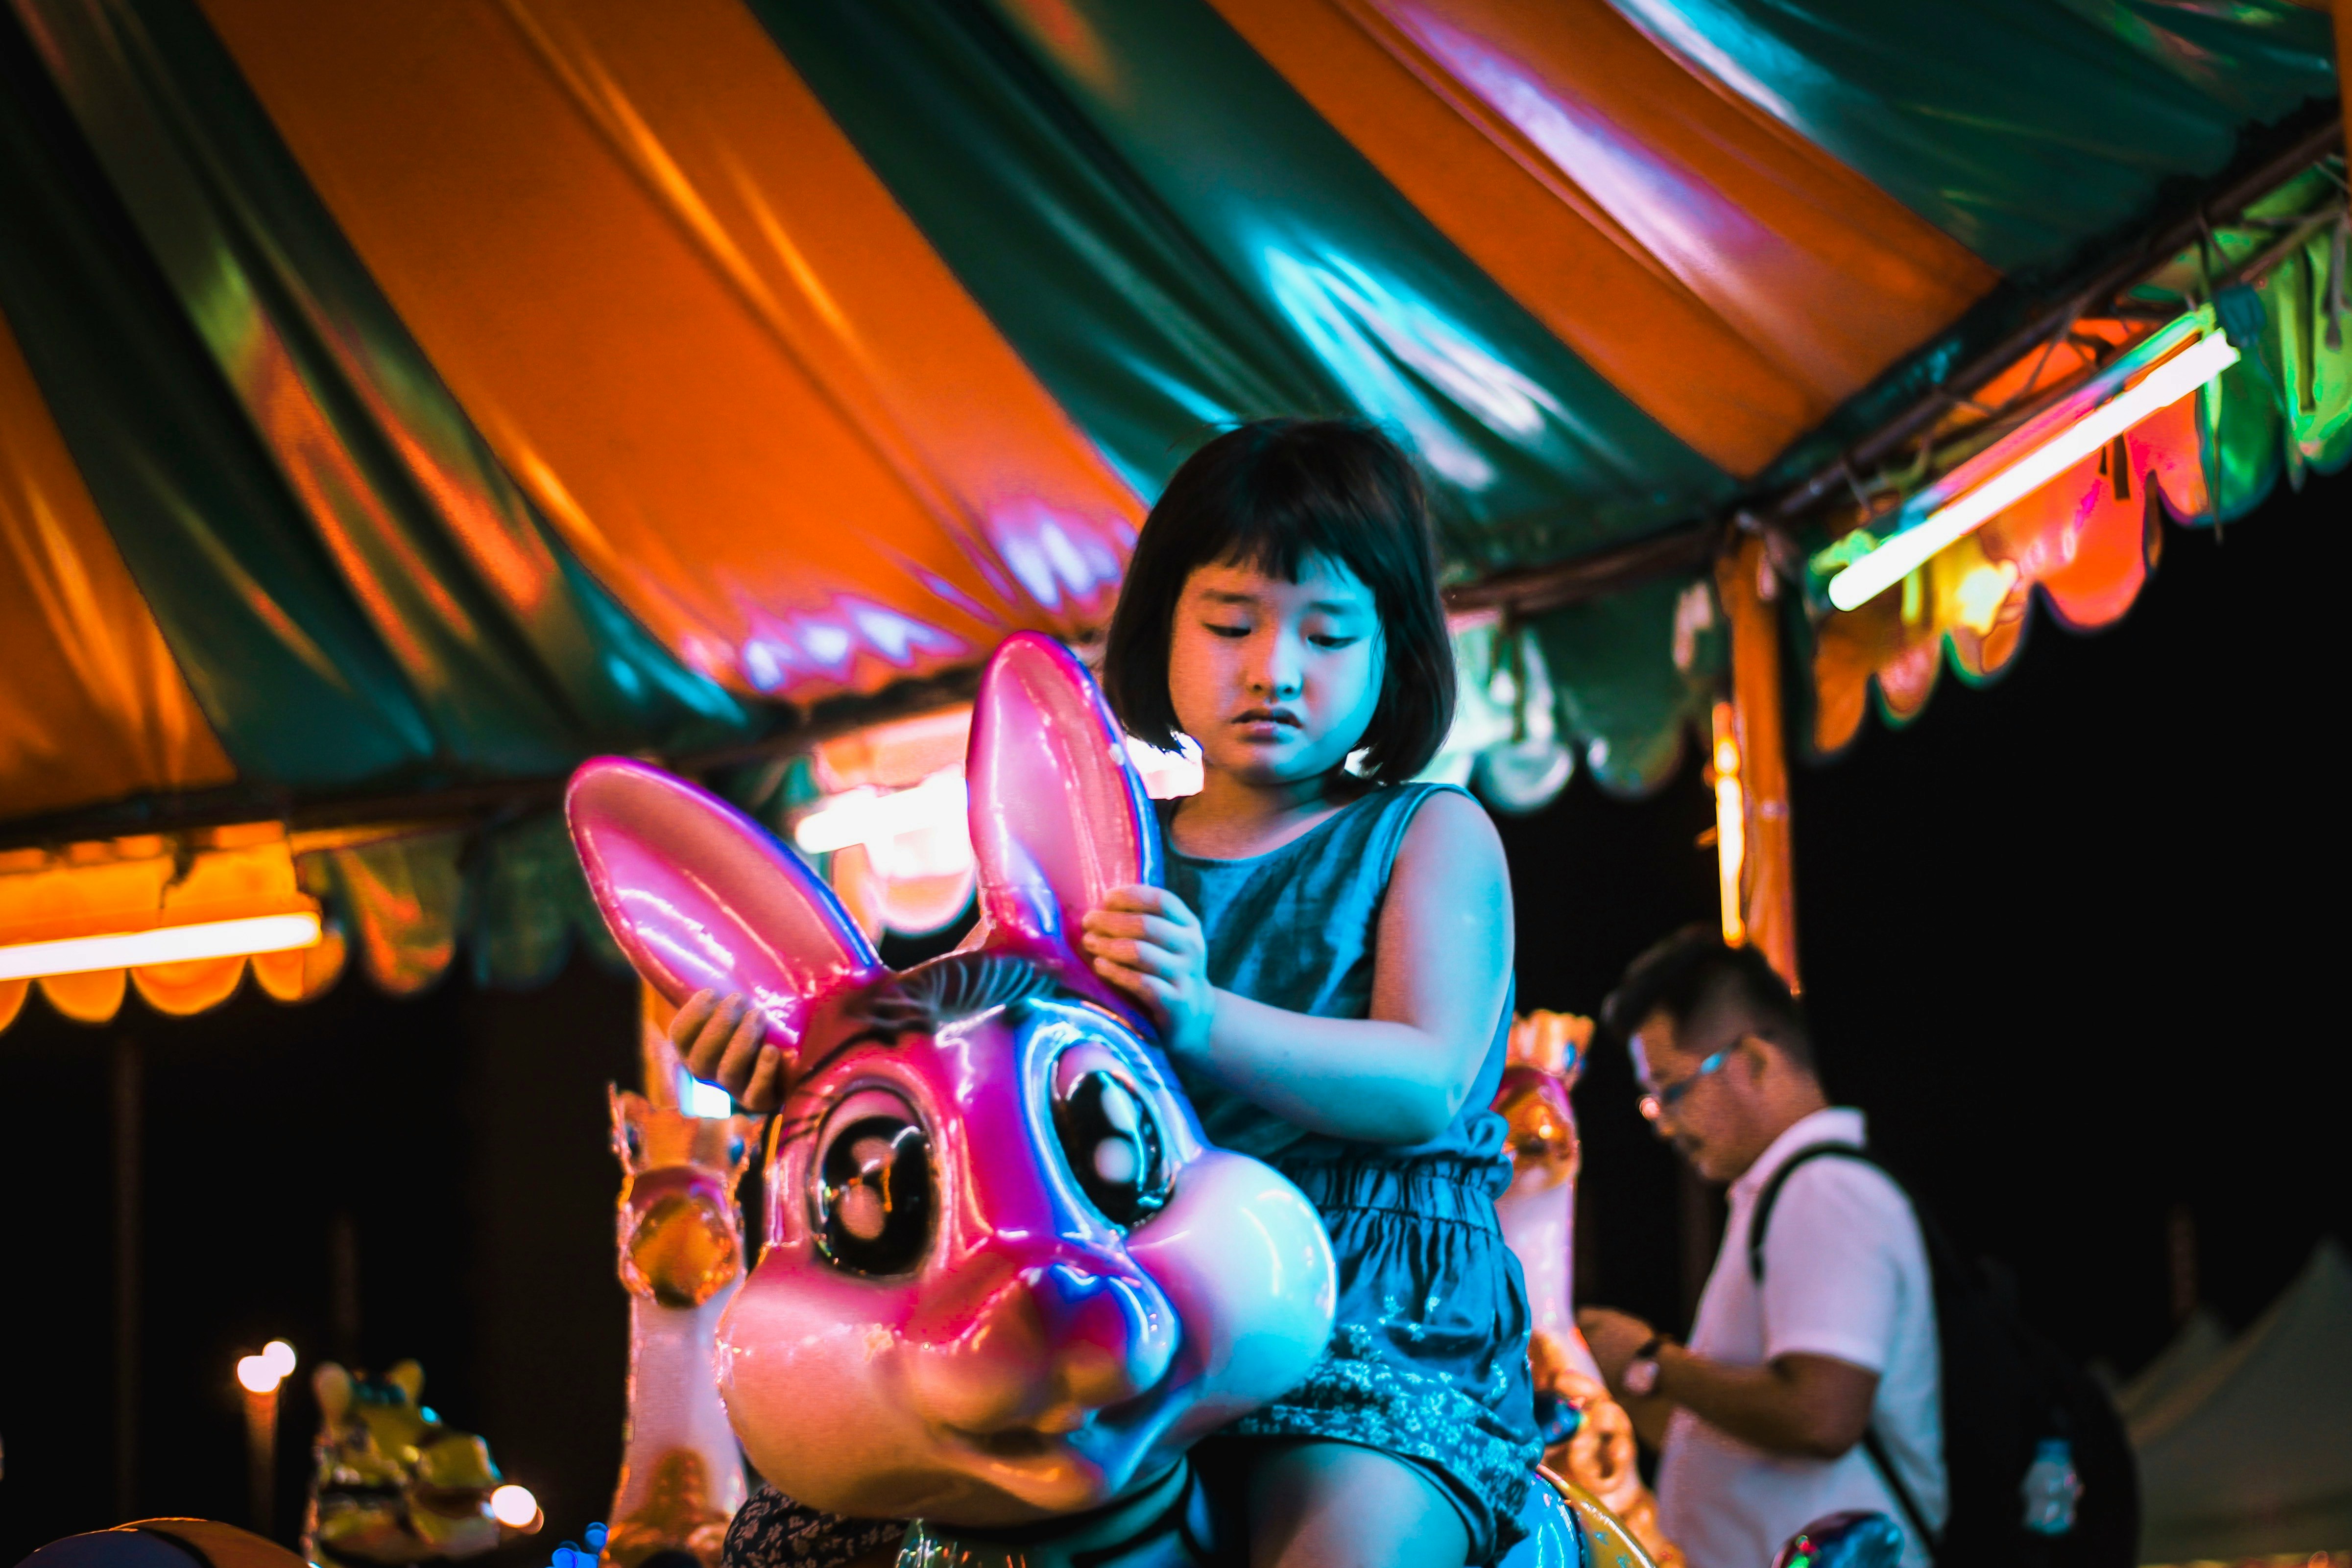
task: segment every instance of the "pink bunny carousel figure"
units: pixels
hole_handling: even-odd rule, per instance
[[[967,769],[983,918],[977,944],[898,974],[885,967],[832,894],[806,865],[724,803],[646,765],[599,758],[574,776],[567,810],[590,883],[616,936],[650,985],[675,1002],[702,988],[749,996],[792,1072],[765,1155],[765,1246],[718,1328],[719,1387],[752,1465],[794,1500],[843,1515],[918,1520],[902,1562],[977,1561],[992,1551],[1040,1563],[1091,1543],[1093,1561],[1199,1562],[1217,1555],[1213,1515],[1182,1458],[1194,1441],[1297,1384],[1332,1332],[1335,1265],[1320,1220],[1301,1192],[1265,1164],[1208,1145],[1144,1019],[1094,975],[1074,946],[1081,917],[1112,887],[1157,880],[1157,838],[1121,740],[1084,669],[1055,642],[1021,633],[991,660],[977,699]]]

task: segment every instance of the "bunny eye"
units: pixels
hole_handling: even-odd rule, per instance
[[[828,1261],[845,1271],[872,1277],[910,1272],[926,1250],[930,1238],[934,1185],[929,1138],[912,1113],[888,1094],[860,1094],[847,1114],[828,1130],[819,1161],[814,1199],[817,1249]]]
[[[1090,1201],[1110,1222],[1124,1228],[1138,1226],[1164,1206],[1169,1197],[1170,1173],[1162,1134],[1149,1103],[1122,1079],[1104,1068],[1076,1075],[1056,1096],[1053,1109],[1055,1128],[1067,1166]]]

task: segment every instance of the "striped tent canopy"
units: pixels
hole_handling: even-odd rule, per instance
[[[549,808],[567,770],[599,750],[661,756],[773,812],[811,793],[805,741],[847,720],[939,707],[1009,630],[1097,631],[1147,504],[1181,457],[1220,422],[1274,412],[1357,412],[1397,430],[1432,476],[1468,667],[1609,789],[1637,794],[1667,777],[1727,679],[1719,542],[1744,525],[1796,649],[1806,737],[1832,750],[1878,706],[1908,717],[1946,665],[1979,679],[2009,657],[2035,596],[2078,626],[2121,615],[2152,561],[2154,497],[2184,524],[2241,514],[2275,480],[2352,452],[2333,33],[2326,10],[2269,0],[5,0],[0,43],[0,941],[121,914],[308,893],[336,914],[320,949],[40,980],[73,1017],[108,1018],[133,983],[154,1007],[192,1011],[255,979],[288,999],[331,983],[348,949],[389,989],[430,984],[465,941],[485,979],[532,984],[597,931]],[[1821,574],[1937,470],[2187,309],[2224,315],[2240,365],[1852,614],[1828,611]],[[26,987],[0,979],[0,1022]]]

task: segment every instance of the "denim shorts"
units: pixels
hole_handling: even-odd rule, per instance
[[[1517,1541],[1528,1484],[1540,1454],[1527,1355],[1531,1319],[1521,1267],[1504,1240],[1493,1204],[1499,1162],[1436,1155],[1402,1160],[1273,1161],[1321,1211],[1338,1261],[1337,1327],[1323,1357],[1296,1388],[1208,1439],[1211,1446],[1268,1438],[1339,1440],[1406,1458],[1431,1477],[1464,1516],[1473,1565],[1494,1562]],[[1232,1462],[1232,1454],[1202,1454],[1213,1469]]]

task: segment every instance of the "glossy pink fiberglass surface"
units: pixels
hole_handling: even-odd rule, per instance
[[[989,1526],[1097,1507],[1151,1480],[1192,1441],[1296,1384],[1320,1353],[1331,1329],[1334,1266],[1319,1218],[1294,1186],[1261,1163],[1210,1147],[1139,1020],[1114,1007],[1069,944],[1080,915],[1111,886],[1155,878],[1155,835],[1117,733],[1085,673],[1059,645],[1026,634],[1007,642],[982,677],[968,767],[988,936],[982,946],[892,976],[812,872],[721,801],[641,765],[607,759],[583,768],[569,800],[572,828],[599,903],[641,973],[675,1000],[703,986],[751,990],[800,1070],[770,1154],[766,1246],[719,1328],[719,1387],[752,1463],[791,1496],[835,1511]]]
[[[887,972],[860,931],[811,868],[749,820],[690,783],[646,765],[618,758],[596,758],[577,770],[567,791],[566,810],[590,888],[614,936],[642,977],[674,1004],[705,988],[749,996],[768,1021],[768,1040],[790,1051],[809,1026],[811,1008],[845,985],[877,977]]]

